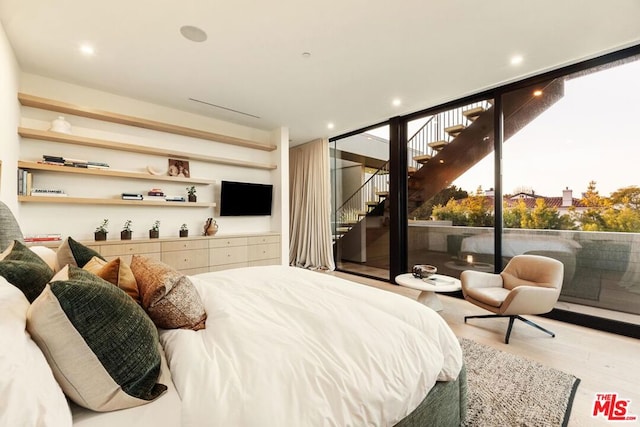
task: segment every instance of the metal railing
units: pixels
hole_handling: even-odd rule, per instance
[[[428,155],[435,158],[439,150],[438,146],[442,149],[455,138],[456,134],[447,132],[448,129],[459,125],[466,127],[472,123],[472,120],[465,116],[465,112],[481,107],[485,111],[491,107],[490,101],[482,101],[439,113],[431,117],[408,141],[408,167],[417,170],[422,165],[413,158],[417,156]]]
[[[338,226],[352,225],[360,221],[370,209],[374,207],[373,202],[378,202],[382,201],[382,195],[379,193],[384,193],[388,192],[388,183],[389,163],[388,161],[375,172],[367,179],[365,183],[348,198],[336,211],[336,222]]]

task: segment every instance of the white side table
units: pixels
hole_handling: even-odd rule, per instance
[[[407,273],[396,276],[395,280],[397,284],[422,291],[416,300],[436,311],[441,311],[443,307],[436,294],[438,292],[453,292],[461,289],[461,284],[460,280],[453,277],[437,274],[431,276],[425,280],[419,278],[415,278],[411,273]]]

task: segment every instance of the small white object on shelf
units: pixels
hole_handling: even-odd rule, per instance
[[[49,131],[67,134],[71,134],[72,133],[71,128],[71,124],[62,116],[58,116],[58,118],[54,119],[51,124]]]

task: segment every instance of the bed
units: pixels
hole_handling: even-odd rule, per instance
[[[30,335],[45,349],[36,356],[38,369],[33,369],[33,361],[26,367],[20,352],[0,358],[0,364],[9,364],[13,374],[0,380],[3,395],[15,395],[0,416],[0,424],[30,418],[40,425],[71,425],[86,427],[122,425],[141,426],[348,426],[373,425],[377,426],[460,425],[466,409],[466,378],[460,346],[452,331],[438,314],[409,298],[344,280],[328,274],[284,266],[247,267],[180,278],[192,285],[206,311],[206,327],[195,330],[157,328],[157,338],[161,346],[161,368],[157,382],[166,386],[166,390],[144,404],[126,409],[97,412],[70,402],[70,412],[65,408],[67,401],[50,372],[56,368],[48,357],[51,350],[34,334],[25,333],[26,319],[51,285],[31,304],[5,280],[0,277],[0,303],[15,307],[12,322],[1,322],[4,329],[14,324],[14,336],[3,331],[2,337],[14,346],[18,340],[7,337],[19,336],[22,344],[29,352],[37,352]],[[17,405],[35,382],[48,391],[29,397],[31,405]]]

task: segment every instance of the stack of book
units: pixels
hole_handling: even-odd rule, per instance
[[[55,234],[44,234],[28,235],[24,237],[24,241],[27,242],[39,242],[56,241],[60,241],[61,239],[61,234],[53,233]]]
[[[143,200],[143,196],[142,194],[134,193],[122,193],[122,196],[121,196],[123,200]]]
[[[41,189],[35,188],[30,191],[30,195],[32,196],[55,197],[66,197],[67,195],[64,190],[54,189]]]
[[[152,200],[165,201],[165,195],[163,191],[158,188],[154,188],[149,191],[148,191],[146,199],[148,200]]]
[[[94,162],[85,160],[61,157],[59,156],[43,155],[43,161],[40,163],[47,164],[58,165],[63,166],[85,168],[95,168],[104,169],[109,168],[109,164],[102,162]]]

